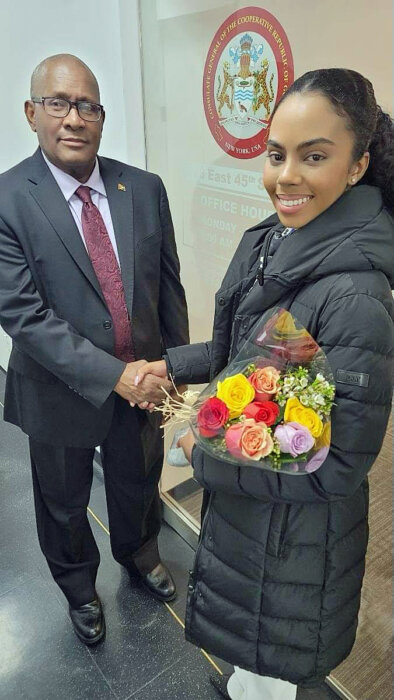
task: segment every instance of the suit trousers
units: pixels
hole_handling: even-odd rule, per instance
[[[149,573],[160,561],[157,542],[161,519],[158,487],[163,461],[163,445],[156,417],[131,406],[122,397],[116,396],[113,418],[108,434],[100,447],[108,512],[111,548],[114,558],[134,575]],[[96,597],[95,584],[100,557],[87,516],[93,473],[94,448],[59,447],[43,443],[29,438],[37,528],[40,545],[53,576],[73,608],[92,601]],[[150,443],[150,453],[144,446]]]

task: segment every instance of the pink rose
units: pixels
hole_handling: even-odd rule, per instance
[[[225,436],[225,440],[228,451],[234,456],[238,458],[242,457],[242,452],[240,444],[241,440],[242,433],[244,429],[244,422],[240,422],[230,426],[226,431]]]
[[[315,441],[310,432],[306,427],[296,422],[289,422],[282,425],[278,425],[275,430],[275,436],[279,443],[281,452],[290,453],[292,457],[296,457],[309,451],[314,446]]]
[[[270,400],[274,397],[278,390],[277,384],[280,377],[280,373],[274,366],[267,366],[269,367],[258,368],[247,378],[255,390],[255,399],[262,402],[265,401]]]
[[[244,430],[241,436],[241,445],[242,455],[247,458],[257,461],[267,456],[272,452],[273,446],[273,439],[269,433],[266,425],[262,422],[258,423],[251,419],[244,421]]]
[[[257,423],[252,419],[247,419],[243,421],[233,425],[226,431],[225,438],[227,449],[234,456],[238,458],[245,458],[257,461],[269,455],[273,448],[273,440],[267,429],[267,426],[263,423]]]

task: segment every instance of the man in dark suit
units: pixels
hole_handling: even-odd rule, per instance
[[[188,343],[187,311],[166,192],[158,176],[97,155],[105,116],[96,79],[88,67],[75,56],[59,55],[44,60],[32,73],[31,98],[24,105],[30,128],[38,134],[39,148],[34,155],[0,176],[0,322],[13,341],[7,376],[4,419],[19,426],[29,437],[37,525],[40,544],[54,578],[69,601],[70,615],[77,635],[87,644],[97,643],[106,632],[102,608],[95,587],[99,554],[87,517],[95,447],[100,444],[113,556],[158,599],[171,600],[176,594],[171,574],[161,562],[157,544],[160,521],[158,486],[164,453],[158,415],[139,409],[163,399],[162,380],[150,377],[139,386],[133,385],[137,370],[146,360],[160,358],[164,348]]]

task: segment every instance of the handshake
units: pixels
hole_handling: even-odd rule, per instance
[[[174,387],[167,374],[167,367],[165,361],[161,360],[148,363],[145,359],[127,364],[125,369],[114,389],[117,393],[129,402],[131,406],[138,405],[139,408],[152,411],[154,407],[162,402],[165,396],[163,388],[171,395],[174,391]],[[191,464],[191,457],[192,451],[195,441],[192,432],[189,430],[186,434],[179,438],[177,446],[182,448],[187,459]],[[187,388],[184,386],[177,386],[178,393],[182,393]]]
[[[131,406],[138,405],[139,408],[151,410],[157,405],[161,403],[165,397],[164,389],[170,394],[174,391],[174,387],[167,375],[167,369],[165,361],[161,360],[149,363],[145,360],[140,360],[127,364],[114,389],[120,396],[129,402]]]

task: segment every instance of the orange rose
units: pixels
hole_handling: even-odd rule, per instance
[[[263,423],[257,423],[252,419],[248,419],[243,422],[244,427],[240,441],[241,452],[244,457],[257,461],[267,456],[272,452],[273,446],[273,440],[268,431],[267,426]]]
[[[255,400],[260,401],[264,401],[271,400],[278,390],[278,381],[280,377],[280,373],[274,366],[270,366],[256,369],[248,378],[248,380],[252,385],[255,390]]]

